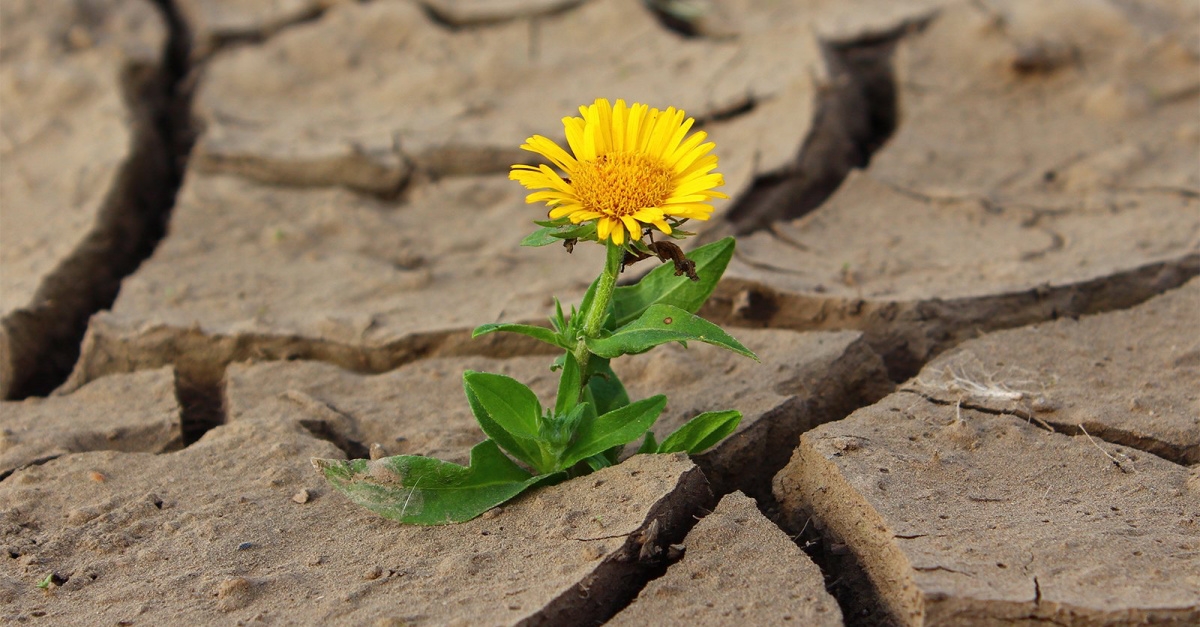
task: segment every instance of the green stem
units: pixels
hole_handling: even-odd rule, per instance
[[[602,329],[611,300],[624,255],[624,248],[609,241],[606,244],[607,253],[605,267],[598,282],[591,305],[585,316],[581,334],[577,339],[577,343],[573,352],[581,371],[583,388],[587,387],[587,367],[591,354],[586,345],[586,339],[597,337]]]

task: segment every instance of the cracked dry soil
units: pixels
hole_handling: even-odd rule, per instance
[[[7,0],[0,11],[0,446],[0,617],[19,624],[515,624],[1200,625],[1200,192],[1200,7],[1185,0],[739,0],[685,3],[632,0],[308,0],[261,3],[206,0]],[[479,436],[460,396],[464,368],[508,373],[546,395],[555,381],[536,346],[506,337],[468,340],[478,323],[542,320],[552,295],[577,300],[600,262],[595,250],[517,249],[534,216],[505,172],[528,156],[514,148],[597,95],[685,108],[717,144],[731,199],[699,231],[699,242],[736,233],[739,251],[703,315],[727,325],[764,360],[745,364],[707,347],[666,347],[616,364],[632,395],[668,394],[662,430],[710,408],[737,406],[747,417],[732,438],[698,458],[635,456],[620,466],[526,495],[465,525],[408,529],[355,508],[311,471],[308,458],[422,453],[461,463]]]

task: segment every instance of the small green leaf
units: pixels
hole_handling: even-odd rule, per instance
[[[432,458],[406,455],[387,457],[376,460],[344,460],[312,459],[314,465],[334,487],[356,503],[387,518],[410,524],[435,525],[467,521],[509,500],[535,484],[551,480],[547,475],[532,476],[505,456],[494,441],[486,440],[470,450],[470,465],[466,467]]]
[[[565,415],[578,404],[580,397],[580,392],[582,380],[578,362],[569,350],[565,355],[565,359],[560,378],[554,410],[556,415]]]
[[[562,333],[567,327],[566,322],[561,303],[557,297],[554,298],[555,308],[555,314],[550,319],[552,326],[556,333]]]
[[[639,317],[651,304],[664,304],[676,306],[691,313],[697,312],[713,291],[724,272],[734,252],[734,239],[729,237],[698,248],[687,255],[696,265],[695,270],[701,280],[693,282],[684,276],[675,276],[673,263],[662,264],[650,272],[634,285],[617,287],[614,291],[613,302],[616,326],[620,327]]]
[[[568,348],[562,344],[558,335],[551,329],[532,325],[508,323],[490,323],[476,327],[472,333],[472,338],[495,332],[510,332],[525,335],[560,348]]]
[[[551,233],[552,237],[562,240],[565,239],[586,239],[595,234],[596,230],[596,225],[593,221],[568,228],[562,226]]]
[[[510,433],[526,437],[535,437],[538,432],[538,426],[542,412],[540,402],[534,392],[523,384],[510,377],[498,374],[470,371],[465,371],[464,376],[464,384],[468,386],[491,416],[495,420]]]
[[[742,417],[741,412],[734,410],[702,413],[686,423],[664,440],[657,448],[658,453],[686,452],[690,454],[698,454],[710,448],[732,433],[737,427]]]
[[[646,431],[645,438],[637,451],[638,454],[652,454],[658,452],[658,448],[653,431]]]
[[[484,433],[506,451],[521,461],[542,472],[546,471],[553,461],[546,459],[538,440],[541,407],[535,395],[522,384],[502,375],[466,371],[464,375],[464,388],[470,408]],[[511,398],[506,398],[505,394],[511,394]]]
[[[675,341],[697,340],[725,348],[756,360],[756,355],[716,325],[682,309],[670,305],[656,304],[646,309],[640,317],[607,336],[587,339],[588,350],[602,357],[611,358],[621,355],[640,353],[658,345]]]
[[[569,220],[561,224],[555,224],[556,221],[546,221],[536,222],[543,227],[525,237],[521,242],[521,246],[534,247],[543,246],[567,239],[594,240],[596,233],[596,224],[592,222],[576,225],[570,224]]]
[[[628,443],[638,438],[649,429],[665,407],[667,399],[661,394],[631,404],[604,414],[592,420],[586,420],[581,423],[576,433],[576,441],[564,452],[560,468],[568,468],[589,457],[603,453],[611,448]]]
[[[602,453],[603,454],[592,455],[584,460],[593,472],[614,465],[607,455]]]
[[[526,247],[536,247],[545,246],[559,241],[550,234],[558,230],[558,227],[541,227],[521,240],[520,245]]]

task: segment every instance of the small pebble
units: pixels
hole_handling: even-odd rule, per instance
[[[302,489],[292,496],[292,500],[298,504],[302,504],[306,503],[310,499],[310,495],[307,489]]]
[[[484,512],[481,516],[481,518],[486,519],[494,519],[500,516],[504,511],[502,507],[496,507]]]
[[[254,547],[254,543],[250,542],[243,542],[238,545],[237,546],[236,550],[241,551],[248,550]]]
[[[383,574],[383,568],[377,565],[371,569],[364,574],[363,577],[364,580],[374,580],[380,578]]]
[[[90,480],[97,482],[102,482],[106,481],[106,476],[98,471],[93,471],[88,474]]]
[[[369,453],[369,458],[372,460],[377,460],[388,456],[386,451],[380,443],[374,443],[370,446]]]

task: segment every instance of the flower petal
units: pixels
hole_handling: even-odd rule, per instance
[[[597,155],[603,155],[614,150],[613,131],[613,111],[611,105],[607,99],[600,98],[595,101],[594,107],[597,115],[597,134],[596,145]]]
[[[562,120],[567,141],[572,152],[577,159],[582,159],[583,149],[583,142],[585,123],[582,118],[572,117],[564,117]]]
[[[672,136],[664,148],[662,155],[665,158],[673,155],[688,132],[694,123],[695,119],[689,117],[676,128]],[[679,116],[682,117],[685,113],[679,110]]]
[[[566,197],[560,192],[552,190],[540,191],[526,195],[526,203],[530,204],[542,201],[550,201],[556,204],[575,199],[572,197]]]
[[[675,171],[681,173],[686,173],[690,167],[699,159],[715,148],[715,143],[708,142],[694,148],[685,155],[677,162],[673,166]]]
[[[613,225],[612,227],[611,238],[614,244],[621,245],[624,241],[624,229],[620,220],[614,219],[612,221]]]
[[[572,221],[575,214],[581,211],[582,207],[578,204],[565,204],[554,208],[549,211],[548,216],[552,220],[571,215]]]
[[[702,130],[688,137],[670,154],[664,156],[664,164],[678,172],[682,170],[677,164],[684,157],[703,142],[707,137],[707,132]]]
[[[600,218],[597,222],[597,238],[602,241],[608,238],[613,226],[614,220],[608,216]]]
[[[715,173],[698,177],[678,186],[675,191],[675,195],[687,195],[713,189],[712,188],[723,184],[723,177],[719,173]]]
[[[688,203],[690,204],[673,205],[669,205],[664,208],[666,214],[676,217],[703,220],[709,219],[713,210],[711,205],[699,203]]]
[[[618,151],[624,150],[626,134],[626,130],[628,122],[628,110],[624,100],[618,99],[614,107],[612,117],[612,128],[613,150]]]
[[[646,147],[646,154],[652,157],[661,159],[665,147],[678,124],[676,120],[677,111],[673,107],[668,107],[656,120]]]
[[[641,225],[633,218],[629,216],[622,216],[621,219],[623,223],[629,232],[631,241],[635,239],[640,239],[642,231]]]
[[[576,160],[571,156],[555,142],[538,134],[527,139],[525,144],[521,146],[522,149],[542,155],[553,163],[562,170],[569,172],[576,166]]]

